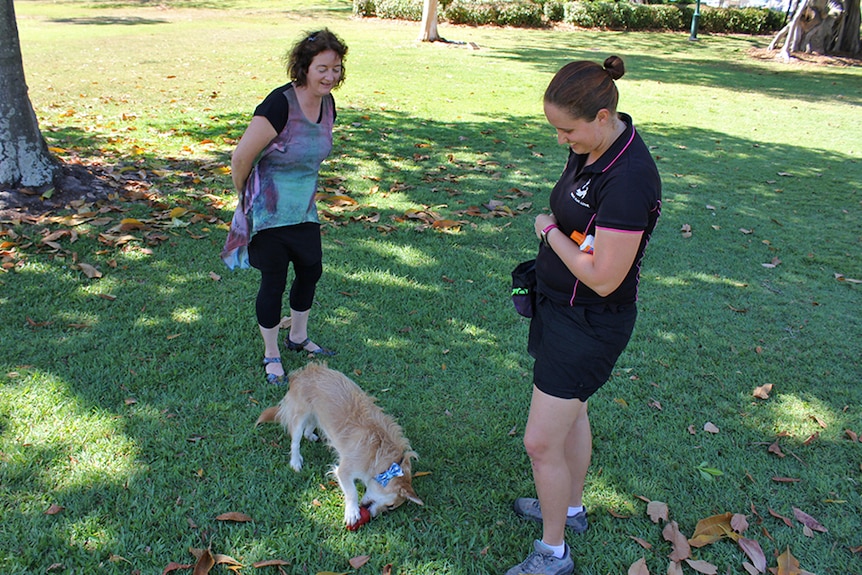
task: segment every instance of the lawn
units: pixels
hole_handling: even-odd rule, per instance
[[[516,315],[508,297],[511,269],[537,250],[532,225],[566,159],[542,113],[541,94],[554,72],[566,61],[621,55],[629,70],[619,82],[621,110],[631,114],[657,160],[664,184],[664,210],[643,266],[638,326],[611,380],[590,402],[595,451],[586,493],[591,529],[570,539],[579,575],[617,575],[642,559],[651,573],[666,573],[671,545],[661,534],[670,520],[689,538],[700,520],[723,513],[746,515],[745,537],[760,544],[770,568],[791,553],[802,569],[820,575],[862,574],[862,443],[862,318],[862,233],[861,67],[782,64],[750,55],[770,38],[678,34],[453,27],[441,22],[440,33],[457,44],[418,44],[418,23],[354,19],[347,0],[252,0],[230,3],[17,2],[15,6],[30,97],[49,145],[59,157],[109,170],[115,189],[109,198],[38,218],[0,221],[0,557],[2,573],[157,573],[196,561],[191,549],[229,555],[248,573],[300,573],[497,574],[522,560],[541,530],[514,517],[511,501],[535,493],[522,438],[531,388],[531,360],[525,351],[528,321]],[[311,337],[340,353],[328,363],[352,377],[398,420],[420,456],[414,486],[426,506],[405,506],[352,533],[342,527],[342,496],[327,472],[334,459],[324,445],[303,444],[306,465],[300,474],[289,469],[288,439],[277,426],[253,427],[260,410],[277,402],[285,390],[266,385],[254,312],[257,272],[226,270],[218,257],[235,204],[228,169],[230,154],[259,100],[285,80],[281,56],[302,33],[323,26],[333,28],[350,46],[332,155],[323,168],[324,274],[312,312]],[[715,565],[718,573],[746,574],[742,547],[727,538],[691,551],[691,558]],[[668,520],[650,518],[648,502],[667,504]],[[250,522],[219,519],[230,512],[247,515]],[[288,370],[306,361],[283,353]]]

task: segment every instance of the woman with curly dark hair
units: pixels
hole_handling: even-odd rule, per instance
[[[229,268],[255,266],[262,274],[256,301],[256,314],[265,349],[263,361],[268,382],[278,384],[283,382],[284,375],[278,343],[283,294],[287,286],[288,266],[293,264],[294,278],[289,293],[290,315],[290,331],[284,343],[288,350],[314,355],[331,355],[335,353],[312,342],[308,334],[308,321],[317,283],[322,274],[322,253],[319,220],[315,201],[320,165],[332,150],[332,132],[336,114],[334,98],[330,92],[344,81],[344,62],[348,47],[327,28],[304,35],[293,47],[287,56],[287,71],[291,81],[271,92],[255,110],[254,115],[232,155],[232,178],[240,199],[222,255]]]

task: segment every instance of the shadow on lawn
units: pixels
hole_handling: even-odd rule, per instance
[[[435,452],[435,434],[442,429],[458,431],[464,453],[486,452],[507,436],[504,448],[523,458],[520,440],[506,433],[525,419],[530,362],[523,348],[526,331],[508,302],[509,271],[536,249],[531,225],[565,159],[548,127],[519,117],[489,117],[485,123],[448,123],[417,119],[404,113],[346,109],[340,110],[335,151],[322,176],[339,177],[359,207],[325,230],[325,273],[315,309],[314,338],[341,351],[332,366],[353,374],[402,420],[425,466],[447,476],[421,494],[441,507],[464,502],[463,490],[481,486],[451,478],[475,477],[478,458]],[[160,490],[156,512],[142,531],[168,553],[136,553],[138,562],[162,568],[172,549],[204,545],[207,538],[257,540],[257,530],[276,531],[284,524],[308,524],[308,501],[329,458],[320,451],[312,473],[294,474],[286,466],[286,442],[278,431],[252,431],[249,426],[264,405],[276,402],[284,390],[263,387],[253,316],[256,272],[226,273],[217,257],[226,233],[210,220],[193,231],[206,237],[191,241],[183,230],[148,252],[136,246],[104,254],[79,253],[107,270],[101,282],[84,283],[63,261],[22,272],[41,276],[23,284],[13,298],[39,320],[54,320],[54,325],[30,331],[26,343],[12,333],[7,337],[16,365],[33,364],[34,349],[52,346],[51,364],[33,367],[62,379],[83,412],[104,412],[123,420],[122,430],[140,446],[139,474],[128,486],[98,484],[88,504],[107,512],[119,543],[123,525],[138,516],[125,510],[146,507],[153,481]],[[818,182],[836,190],[862,188],[859,160],[797,146],[755,147],[757,142],[696,129],[681,130],[650,123],[640,130],[657,157],[664,181],[665,209],[645,266],[645,307],[628,364],[656,372],[656,357],[683,372],[690,363],[677,360],[676,353],[702,354],[701,378],[719,378],[734,338],[763,336],[760,325],[741,325],[726,305],[791,305],[809,291],[823,290],[816,265],[775,281],[786,295],[767,301],[762,293],[740,295],[739,283],[760,283],[760,260],[770,255],[760,236],[738,235],[737,229],[769,230],[768,239],[798,259],[791,246],[813,228],[827,231],[844,223],[832,211],[786,210],[787,203],[805,205]],[[143,154],[121,159],[159,184],[168,207],[183,203],[228,223],[232,211],[201,200],[201,192],[219,194],[230,187],[229,179],[206,166],[226,163],[230,149],[220,145],[209,160],[189,161]],[[458,232],[418,231],[403,209],[391,206],[400,195],[445,217],[465,222]],[[499,198],[512,207],[520,201],[505,198],[513,186],[532,194],[533,207],[511,218],[475,218],[457,212]],[[198,141],[237,137],[243,116],[234,114],[212,124],[171,126]],[[722,217],[723,243],[685,243],[677,237],[681,224],[690,223],[699,235],[714,225],[716,213]],[[489,514],[509,496],[531,487],[525,462],[524,473],[512,473],[489,502]],[[53,132],[59,143],[72,139],[78,149],[105,149],[106,143],[94,132]],[[218,513],[231,510],[252,513],[259,527],[227,527],[211,520]],[[742,267],[721,262],[741,251],[753,253],[752,276],[734,276]],[[336,514],[305,527],[309,540],[322,540],[338,519]],[[831,346],[850,372],[859,365],[848,338]],[[69,545],[64,528],[56,526],[41,536],[51,550]],[[823,267],[843,260],[844,247],[825,245],[817,255]],[[30,489],[52,491],[50,484],[25,479],[26,469],[13,469],[6,474]],[[56,500],[76,500],[85,488],[57,488]],[[349,217],[377,213],[391,231]],[[786,393],[817,393],[803,381],[789,381]],[[689,310],[705,303],[714,306],[693,326]],[[471,558],[491,572],[499,568],[497,557]],[[433,529],[440,528],[431,506],[419,516]],[[514,544],[499,533],[486,536],[503,550]],[[614,485],[621,495],[639,491],[639,483]],[[723,401],[730,407],[739,391],[725,388]],[[44,464],[60,466],[57,453],[46,453]],[[795,173],[778,188],[779,169]],[[302,363],[297,355],[286,359],[288,370]],[[214,288],[208,272],[224,275]],[[786,347],[788,355],[802,345],[797,340]],[[118,299],[99,298],[100,288]],[[829,404],[838,411],[844,396]],[[275,509],[259,502],[275,498]],[[86,558],[82,543],[72,546]],[[71,327],[85,319],[87,329]],[[614,432],[603,427],[599,439]],[[775,213],[785,214],[776,226]]]
[[[685,35],[668,34],[666,43],[658,53],[652,36],[644,36],[641,50],[631,54],[619,53],[627,65],[626,79],[648,80],[668,84],[679,84],[699,86],[722,87],[736,91],[768,94],[778,98],[797,98],[804,101],[831,100],[838,98],[843,102],[858,105],[862,102],[862,96],[855,87],[859,77],[847,74],[841,68],[815,67],[802,68],[790,65],[770,67],[757,60],[740,60],[716,62],[713,56],[700,60],[696,55],[700,53],[708,54],[710,47],[708,42],[690,43]],[[531,63],[550,77],[566,62],[582,59],[600,62],[614,52],[612,39],[614,35],[624,35],[628,50],[636,50],[640,45],[636,36],[621,32],[602,33],[601,40],[594,40],[602,49],[584,45],[584,34],[580,32],[573,36],[573,45],[551,46],[537,37],[533,45],[520,44],[516,51],[497,47],[495,51],[514,61]],[[762,39],[747,38],[752,48],[762,46]]]

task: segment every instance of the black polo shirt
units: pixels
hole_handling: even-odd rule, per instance
[[[576,231],[585,235],[595,235],[596,227],[635,232],[644,231],[634,263],[620,286],[612,293],[603,298],[577,279],[552,249],[541,244],[536,263],[538,291],[557,303],[568,305],[591,305],[605,303],[620,305],[635,302],[637,298],[640,265],[645,249],[660,213],[661,201],[661,182],[656,165],[648,149],[634,128],[631,116],[620,113],[619,117],[626,125],[626,130],[594,164],[585,167],[588,155],[570,151],[566,167],[550,195],[550,206],[562,231],[569,237]]]

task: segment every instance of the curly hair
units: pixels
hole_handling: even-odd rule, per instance
[[[325,27],[324,29],[304,34],[302,39],[297,42],[285,56],[287,73],[291,81],[298,86],[304,86],[307,81],[307,72],[315,56],[328,50],[335,52],[340,58],[342,62],[341,76],[333,87],[337,87],[345,80],[345,73],[344,62],[348,49],[345,43]]]
[[[609,56],[602,65],[589,61],[576,61],[568,63],[560,69],[551,81],[544,94],[544,101],[566,111],[574,118],[592,121],[601,109],[606,109],[615,114],[619,96],[618,91],[614,81],[622,77],[625,72],[624,60],[616,56]]]

